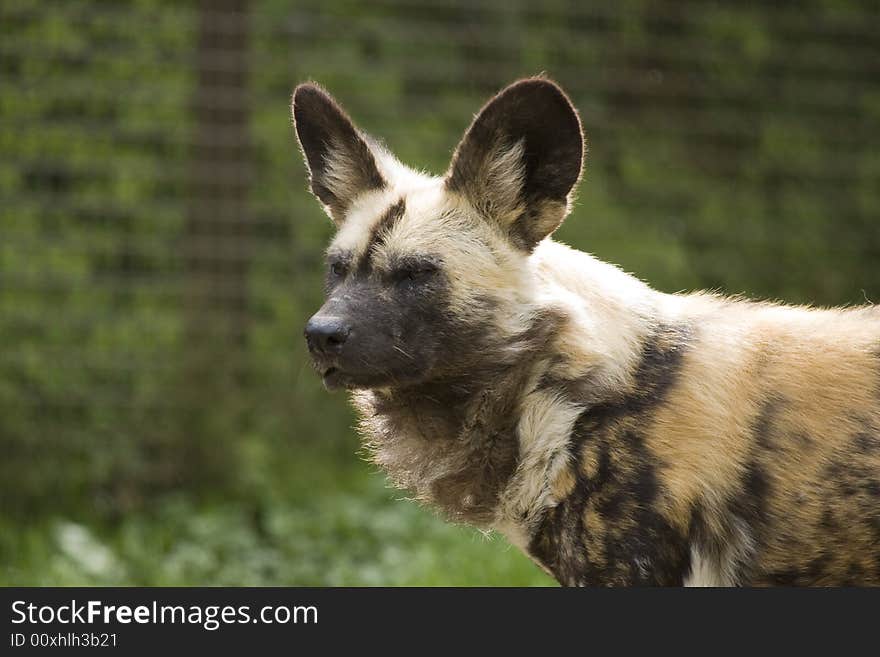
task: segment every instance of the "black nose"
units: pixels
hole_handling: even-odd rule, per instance
[[[305,336],[311,352],[328,353],[338,352],[348,337],[350,329],[343,321],[335,317],[324,317],[314,316],[308,322],[305,329]]]

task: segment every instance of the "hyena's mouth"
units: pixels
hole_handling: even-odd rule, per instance
[[[328,367],[322,374],[322,379],[325,386],[328,390],[336,389],[346,385],[344,373],[337,367]]]
[[[367,371],[359,371],[345,370],[337,366],[333,366],[320,370],[323,384],[328,391],[333,391],[341,389],[351,390],[368,389],[386,385],[395,380],[381,377]]]

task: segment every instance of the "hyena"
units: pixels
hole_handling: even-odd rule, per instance
[[[490,100],[472,121],[442,178],[410,170],[355,126],[333,98],[314,83],[300,85],[293,94],[293,118],[314,193],[338,229],[327,252],[326,301],[304,330],[309,350],[326,387],[350,390],[370,453],[394,483],[441,510],[448,519],[502,533],[563,585],[880,585],[880,308],[817,309],[729,298],[710,293],[664,294],[617,268],[549,238],[568,213],[582,169],[584,139],[579,116],[563,90],[546,78],[517,81]]]

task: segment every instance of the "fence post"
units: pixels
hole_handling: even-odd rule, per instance
[[[183,423],[184,440],[190,435],[190,456],[203,466],[206,479],[227,478],[230,453],[234,448],[243,400],[244,353],[248,321],[247,279],[252,245],[249,238],[248,197],[251,178],[249,125],[248,46],[249,27],[248,0],[202,0],[199,4],[191,155],[189,204],[182,246],[187,280],[184,300],[186,307],[185,401]]]

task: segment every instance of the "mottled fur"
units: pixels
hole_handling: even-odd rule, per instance
[[[872,307],[828,310],[759,303],[707,294],[671,295],[656,292],[628,274],[548,238],[567,213],[582,164],[583,142],[578,116],[565,96],[550,80],[529,79],[510,86],[485,106],[465,135],[445,176],[433,177],[411,171],[359,132],[326,93],[311,83],[296,88],[293,114],[316,194],[339,227],[329,251],[328,300],[307,331],[316,364],[329,387],[349,387],[362,419],[362,430],[373,457],[397,483],[453,519],[502,532],[564,585],[880,585],[880,311]],[[329,321],[344,341],[321,342],[321,330]]]

